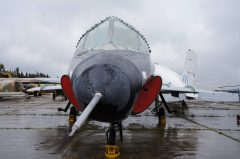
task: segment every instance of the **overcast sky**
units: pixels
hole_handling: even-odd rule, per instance
[[[198,57],[197,80],[198,84],[212,86],[240,84],[240,0],[132,0],[88,0],[84,1],[78,0],[10,0],[6,1],[0,0],[0,63],[3,63],[7,69],[14,69],[19,66],[22,71],[33,72],[37,71],[47,73],[52,77],[60,76],[66,73],[67,68],[75,49],[78,40],[83,33],[93,25],[108,16],[116,16],[131,24],[143,34],[149,42],[152,52],[152,56],[155,62],[165,65],[179,73],[183,72],[182,71],[186,55],[186,51],[190,48],[196,52]]]

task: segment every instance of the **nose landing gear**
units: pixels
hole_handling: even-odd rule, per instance
[[[122,133],[122,123],[120,122],[116,122],[118,123],[110,123],[110,125],[106,132],[107,145],[105,147],[105,157],[110,159],[111,158],[115,158],[119,157],[120,153],[119,148],[116,144],[116,130],[119,129],[120,138],[121,142],[123,140]]]

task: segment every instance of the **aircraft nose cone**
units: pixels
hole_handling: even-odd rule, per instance
[[[130,95],[130,86],[129,81],[125,73],[121,71],[121,69],[114,65],[110,64],[97,64],[99,65],[94,65],[88,68],[82,72],[81,76],[78,77],[73,84],[75,85],[77,97],[81,102],[85,103],[84,105],[88,104],[88,103],[96,92],[100,92],[103,96],[102,100],[102,104],[115,106],[117,108],[118,106],[122,106],[126,105],[129,99]]]
[[[142,84],[142,77],[140,72],[134,63],[122,56],[115,53],[105,51],[105,52],[96,54],[86,59],[78,64],[73,72],[71,80],[72,80],[72,85],[75,97],[77,98],[78,102],[81,106],[81,109],[85,109],[85,108],[91,100],[96,92],[100,92],[103,96],[99,102],[90,115],[90,118],[100,121],[106,122],[123,120],[131,113],[133,104],[137,93],[141,88]],[[118,52],[120,54],[122,53]]]

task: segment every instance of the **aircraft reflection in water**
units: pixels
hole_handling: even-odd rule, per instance
[[[163,97],[160,91],[162,86],[162,80],[160,76],[154,74],[154,65],[150,59],[150,49],[148,44],[143,36],[131,26],[123,21],[115,17],[109,17],[94,26],[81,37],[77,45],[76,50],[71,62],[69,69],[69,74],[62,76],[61,83],[64,93],[70,101],[64,111],[65,111],[69,108],[71,104],[74,105],[70,110],[70,123],[74,124],[71,131],[70,136],[74,135],[75,131],[81,127],[81,126],[88,117],[94,120],[111,123],[107,131],[106,130],[107,142],[113,150],[115,145],[116,135],[116,129],[120,129],[120,136],[122,141],[122,128],[121,121],[125,119],[131,114],[137,114],[142,112],[154,102],[160,92],[161,99]],[[182,92],[187,93],[195,92],[193,89],[184,89]],[[76,121],[76,116],[78,112],[82,112],[79,118]],[[118,154],[118,149],[114,153]],[[168,93],[171,91],[168,87]],[[177,90],[178,93],[182,91]]]

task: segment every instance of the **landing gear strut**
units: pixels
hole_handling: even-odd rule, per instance
[[[116,144],[116,131],[118,127],[119,131],[120,137],[121,142],[123,140],[122,131],[122,123],[120,122],[116,122],[118,123],[110,123],[110,125],[106,132],[107,145],[104,147],[106,148],[105,155],[106,158],[115,158],[119,156],[120,155],[119,148]]]
[[[159,94],[161,98],[162,102],[161,105],[163,103],[168,112],[168,113],[172,114],[170,113],[175,112],[176,114],[176,110],[171,111],[169,107],[168,106],[167,102],[166,102],[164,97],[163,97],[162,93],[159,93]]]
[[[60,108],[58,108],[59,113],[60,111],[67,112],[71,104],[71,102],[68,102],[68,103],[64,109]]]
[[[115,145],[116,139],[116,134],[115,123],[110,123],[110,125],[108,129],[107,130],[106,134],[107,144],[111,145]]]
[[[64,109],[60,108],[58,108],[59,113],[60,111],[67,112],[70,107],[69,120],[68,118],[69,124],[69,130],[71,133],[71,129],[74,124],[75,123],[77,118],[76,118],[78,114],[78,111],[73,105],[70,109],[71,104],[70,100]]]
[[[160,102],[157,96],[157,99],[156,97],[155,103],[155,107],[156,115],[158,116],[159,120],[159,124],[162,125],[166,124],[166,118],[165,111],[162,105],[163,103],[165,107],[169,114],[173,113],[171,112],[176,112],[176,110],[171,111],[169,107],[168,106],[167,102],[166,102],[164,97],[163,97],[162,93],[159,93],[159,95],[161,99],[161,103],[158,102]]]

